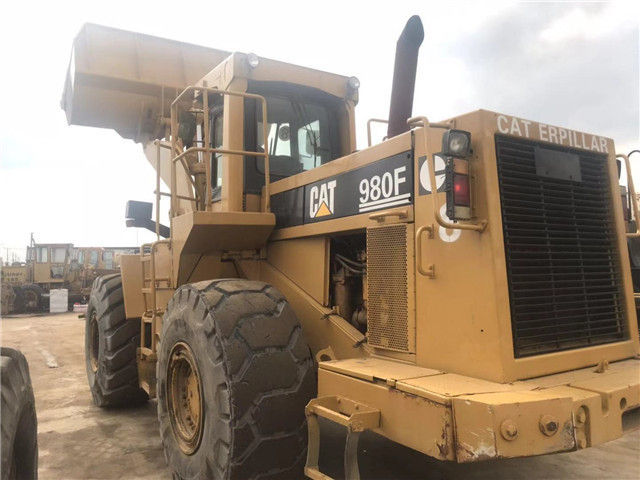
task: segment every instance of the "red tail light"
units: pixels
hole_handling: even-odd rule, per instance
[[[469,167],[469,160],[465,159],[450,157],[447,162],[446,171],[446,181],[448,186],[447,193],[447,215],[452,221],[467,220],[471,219],[471,201]]]
[[[454,176],[454,205],[459,206],[471,207],[470,190],[469,179],[468,175],[458,174]]]

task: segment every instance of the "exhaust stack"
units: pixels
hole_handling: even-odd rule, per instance
[[[406,120],[412,116],[412,108],[414,96],[416,73],[419,48],[424,38],[424,29],[419,16],[413,15],[408,21],[397,42],[393,80],[391,97],[387,138],[391,138],[409,130]]]

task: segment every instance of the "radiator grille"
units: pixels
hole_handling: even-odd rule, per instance
[[[368,292],[367,315],[368,330],[367,335],[369,344],[377,347],[401,351],[411,351],[409,335],[408,273],[408,256],[407,225],[403,224],[394,225],[367,229],[367,282]]]
[[[568,152],[579,157],[581,182],[536,175],[535,147],[541,144],[496,135],[497,162],[510,299],[514,351],[515,357],[521,357],[614,342],[625,338],[625,312],[616,235],[611,209],[607,163],[605,155],[543,144],[545,149]]]

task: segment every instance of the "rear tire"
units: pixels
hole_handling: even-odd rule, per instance
[[[2,480],[25,479],[37,479],[38,456],[37,437],[37,420],[35,408],[35,403],[27,361],[21,352],[8,348],[0,348],[0,380],[1,384],[0,427],[1,462],[0,469]]]
[[[22,287],[22,295],[24,300],[25,311],[30,312],[41,312],[43,304],[43,300],[42,295],[44,294],[44,290],[40,286],[35,284],[31,284]]]
[[[139,387],[136,352],[140,342],[140,319],[127,319],[125,315],[121,276],[118,273],[97,278],[94,282],[86,315],[85,346],[86,367],[89,384],[94,402],[98,407],[116,407],[137,405],[148,401],[148,394]]]
[[[290,305],[276,289],[261,282],[234,279],[202,282],[179,287],[170,303],[163,320],[163,331],[158,352],[157,374],[158,410],[160,429],[166,459],[175,479],[209,479],[302,478],[307,440],[305,406],[316,393],[316,382],[312,359],[300,325]]]

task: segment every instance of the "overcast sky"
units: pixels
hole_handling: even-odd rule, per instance
[[[67,126],[60,100],[73,39],[86,21],[231,51],[254,52],[261,56],[359,78],[361,85],[357,116],[359,148],[366,147],[366,120],[372,117],[387,118],[396,39],[412,13],[421,15],[426,35],[419,57],[414,113],[438,120],[482,108],[613,138],[620,153],[639,147],[639,37],[640,9],[631,3],[508,3],[399,1],[393,2],[320,1],[266,2],[113,1],[99,2],[4,2],[0,24],[2,114],[0,118],[0,255],[4,257],[8,249],[23,255],[31,231],[38,242],[73,243],[80,246],[132,246],[155,239],[150,233],[124,227],[124,206],[127,199],[152,201],[156,178],[139,145],[124,140],[112,131]],[[637,176],[640,182],[640,155]]]

